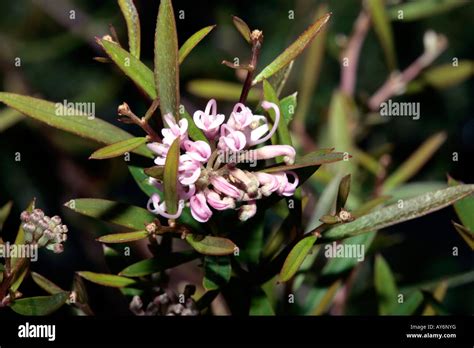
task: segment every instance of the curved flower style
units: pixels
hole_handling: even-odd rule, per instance
[[[273,109],[275,113],[275,121],[271,128],[265,116],[253,114],[251,110],[240,102],[235,105],[228,121],[224,123],[225,116],[217,113],[217,102],[213,99],[208,102],[204,111],[199,110],[194,113],[193,119],[197,127],[201,129],[209,141],[193,141],[188,138],[188,121],[184,118],[177,123],[170,114],[163,116],[168,127],[162,130],[163,143],[148,143],[148,148],[156,154],[154,162],[159,166],[164,166],[169,148],[175,139],[179,137],[182,153],[179,158],[178,173],[178,190],[179,202],[178,211],[174,214],[168,214],[165,202],[161,202],[158,194],[153,195],[148,202],[148,209],[153,213],[168,218],[179,218],[185,204],[189,206],[194,219],[202,223],[210,219],[214,210],[239,209],[238,218],[243,221],[255,216],[257,209],[256,200],[274,193],[283,196],[293,196],[299,182],[296,173],[290,171],[271,174],[257,171],[253,172],[238,168],[237,163],[243,162],[254,163],[259,160],[265,160],[282,156],[286,164],[293,164],[296,154],[295,149],[288,145],[269,145],[254,149],[249,149],[270,139],[277,129],[280,118],[280,111],[274,103],[263,101],[261,106],[265,110]],[[150,177],[150,183],[162,191],[162,183]]]

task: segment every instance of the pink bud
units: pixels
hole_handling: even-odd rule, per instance
[[[242,205],[239,211],[239,220],[244,221],[248,220],[249,219],[255,215],[257,210],[256,202],[254,201],[249,201],[248,204]]]
[[[211,149],[209,145],[209,144],[203,141],[195,141],[195,142],[188,140],[187,139],[184,143],[184,147],[186,151],[186,152],[193,160],[201,162],[206,162],[209,158],[211,154]]]
[[[190,203],[191,213],[194,218],[198,221],[202,223],[208,221],[212,215],[212,212],[208,206],[206,202],[206,200],[204,194],[200,192],[190,198]]]
[[[206,197],[208,204],[212,207],[217,210],[222,210],[231,209],[235,208],[235,202],[233,198],[229,197],[225,197],[221,198],[221,196],[216,192],[212,190],[207,189],[206,192]]]
[[[280,184],[279,188],[277,192],[281,195],[286,196],[292,196],[294,193],[298,185],[299,181],[298,176],[292,171],[287,171],[289,172],[277,173],[275,175],[280,183]],[[289,182],[287,175],[289,175],[293,177],[293,182]]]
[[[176,219],[181,215],[183,208],[184,204],[183,200],[179,202],[177,212],[174,214],[170,214],[166,212],[166,206],[165,202],[160,203],[160,198],[158,194],[153,194],[149,200],[147,204],[148,210],[153,213],[157,215],[160,215],[166,218],[172,219]]]
[[[250,109],[241,103],[237,103],[234,107],[228,122],[228,126],[229,126],[235,130],[243,130],[250,125],[253,120],[253,115]]]
[[[169,113],[164,115],[164,119],[169,128],[162,128],[163,142],[164,144],[171,145],[176,138],[179,137],[181,142],[187,139],[188,121],[184,119],[179,120],[178,125],[171,113]]]
[[[166,158],[169,149],[169,145],[153,142],[153,143],[146,144],[148,148],[157,155],[157,156],[154,161],[156,165],[164,166]]]
[[[178,179],[181,184],[186,185],[194,184],[198,179],[201,173],[201,167],[199,162],[194,161],[188,154],[184,154],[180,156],[178,170]]]
[[[229,183],[226,179],[221,176],[214,176],[212,177],[211,177],[210,181],[214,188],[216,190],[222,194],[236,199],[239,200],[243,197],[243,192],[233,185]]]
[[[295,149],[291,146],[287,145],[269,145],[261,147],[255,150],[255,155],[257,160],[267,159],[274,158],[278,156],[284,156],[284,160],[286,164],[293,164],[295,157],[296,153]]]
[[[272,193],[276,191],[280,187],[280,183],[276,176],[267,173],[261,172],[256,172],[255,175],[259,181],[261,186],[260,190],[264,196],[268,196]]]
[[[221,130],[221,135],[219,143],[219,147],[223,150],[229,149],[236,152],[241,150],[245,147],[246,143],[246,138],[244,134],[240,131],[235,131],[227,125],[222,125]]]

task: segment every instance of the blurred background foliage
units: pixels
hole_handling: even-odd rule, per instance
[[[54,101],[84,101],[96,103],[96,116],[116,124],[116,107],[125,100],[137,114],[145,114],[148,101],[114,65],[97,62],[92,58],[103,54],[93,38],[109,34],[109,23],[115,27],[122,44],[126,46],[126,26],[115,1],[71,0],[20,0],[3,2],[0,17],[0,90],[35,96]],[[295,92],[306,93],[304,120],[306,132],[318,144],[324,143],[327,136],[328,112],[332,94],[339,85],[341,66],[339,58],[361,8],[359,0],[229,1],[207,1],[203,3],[175,0],[174,4],[180,44],[204,25],[218,25],[194,50],[180,69],[182,100],[189,111],[203,107],[207,100],[196,95],[205,91],[200,79],[208,79],[240,83],[242,76],[220,63],[224,60],[247,62],[250,56],[249,47],[232,25],[231,14],[243,18],[251,28],[263,30],[265,38],[259,64],[260,69],[266,65],[311,23],[322,4],[333,13],[325,38],[320,47],[324,50],[319,67],[310,55],[312,47],[296,60],[289,80],[281,94],[285,96]],[[0,113],[0,206],[11,200],[15,203],[13,213],[4,226],[4,234],[14,236],[18,222],[15,218],[34,196],[48,214],[62,213],[72,230],[63,255],[45,254],[35,270],[64,287],[68,287],[76,270],[106,268],[99,245],[94,240],[96,230],[111,228],[69,212],[61,205],[73,197],[100,197],[144,206],[147,198],[134,183],[122,159],[90,162],[87,158],[98,145],[19,116],[15,112],[2,107]],[[448,138],[433,157],[411,179],[423,191],[446,182],[446,173],[463,182],[473,182],[472,159],[474,155],[474,82],[472,77],[448,88],[437,88],[427,85],[396,100],[421,102],[421,119],[416,121],[409,118],[391,118],[386,122],[370,125],[357,139],[358,148],[373,154],[389,147],[391,160],[388,169],[391,173],[430,136],[444,129]],[[387,229],[378,234],[375,245],[385,245],[384,254],[401,288],[472,270],[473,255],[449,222],[457,217],[451,207],[432,215]],[[463,60],[473,59],[474,37],[471,27],[474,16],[474,0],[463,5],[412,21],[391,21],[396,59],[399,69],[407,68],[423,51],[423,34],[430,29],[447,36],[449,46],[432,65],[451,64],[453,57]],[[377,35],[371,27],[361,49],[354,99],[361,105],[384,83],[390,73]],[[142,61],[152,68],[154,31],[159,1],[137,1],[142,27]],[[442,302],[454,313],[474,313],[473,279],[449,290]],[[360,283],[354,289],[347,314],[377,313],[373,305],[374,289]],[[126,312],[127,305],[121,298],[109,296],[114,290],[95,287],[91,302],[98,312]],[[369,197],[373,183],[370,174],[364,173],[357,178],[363,197]],[[329,182],[323,175],[313,183],[317,198]],[[234,101],[218,101],[220,109],[229,112]],[[361,274],[372,272],[373,263],[363,263]],[[400,186],[398,190],[416,194],[414,186]],[[120,125],[132,133],[140,134],[134,127]],[[459,257],[452,257],[453,246],[459,247]],[[68,19],[70,10],[75,10],[75,20]],[[390,7],[399,6],[399,1],[388,1]],[[459,161],[452,161],[454,151],[458,153]],[[17,58],[21,59],[21,67],[14,66]],[[306,85],[309,80],[314,81],[314,87]],[[368,110],[361,107],[359,112],[367,114]],[[22,161],[14,161],[18,153]]]

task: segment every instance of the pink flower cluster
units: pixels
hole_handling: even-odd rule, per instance
[[[208,103],[204,111],[196,111],[193,116],[194,124],[202,130],[209,142],[190,140],[188,136],[188,120],[182,119],[177,123],[171,114],[163,116],[168,127],[162,129],[163,141],[148,144],[149,149],[156,154],[155,165],[164,166],[169,148],[176,138],[180,139],[181,154],[179,159],[178,176],[178,187],[179,203],[177,212],[173,214],[168,213],[165,202],[161,202],[158,194],[153,194],[148,203],[148,209],[152,212],[167,218],[176,219],[181,215],[184,205],[188,203],[192,215],[198,222],[207,222],[215,210],[238,209],[240,220],[245,221],[256,214],[256,200],[274,193],[284,196],[292,196],[298,184],[298,177],[294,172],[288,171],[269,174],[264,172],[244,170],[237,167],[237,163],[250,158],[255,161],[283,156],[285,163],[293,164],[295,156],[295,149],[287,145],[268,145],[250,150],[251,147],[261,144],[269,140],[276,131],[280,117],[280,111],[274,103],[263,101],[261,106],[265,110],[273,109],[275,113],[275,121],[271,129],[265,116],[254,115],[249,108],[240,103],[236,104],[226,123],[224,114],[217,114],[216,101],[212,99]],[[162,191],[162,182],[150,177],[150,182]],[[221,160],[228,157],[229,153],[234,155],[235,160],[231,162]]]

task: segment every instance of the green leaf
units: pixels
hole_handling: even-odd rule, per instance
[[[102,199],[84,198],[80,199],[72,199],[64,205],[78,213],[129,228],[135,230],[142,230],[146,224],[148,224],[154,221],[156,217],[145,209],[139,207],[116,202]]]
[[[132,138],[115,143],[99,149],[92,153],[89,159],[106,159],[115,157],[120,156],[135,149],[141,145],[145,144],[147,141],[147,137],[135,137],[137,138]],[[153,159],[153,155],[150,151],[148,157]]]
[[[178,53],[179,55],[179,64],[181,64],[189,54],[195,46],[209,34],[215,27],[215,25],[211,25],[213,26],[208,26],[203,28],[197,32],[195,33],[187,40],[185,42],[180,48]]]
[[[64,290],[54,283],[43,276],[35,272],[31,272],[31,276],[34,282],[41,288],[47,292],[52,295],[59,293],[65,292],[65,290]]]
[[[297,105],[297,92],[294,93],[280,100],[280,110],[282,114],[284,120],[287,126],[289,125],[292,120],[294,116]]]
[[[148,95],[151,100],[156,100],[157,95],[153,73],[147,66],[138,59],[122,48],[117,43],[102,39],[98,41],[109,57],[125,75],[129,77],[136,85]]]
[[[202,254],[206,255],[210,255],[219,256],[228,255],[232,254],[237,246],[230,240],[222,237],[206,236],[197,235],[191,234],[186,235],[186,241],[197,251]]]
[[[312,152],[301,157],[295,159],[295,163],[291,165],[285,165],[280,163],[261,170],[262,172],[271,173],[299,169],[307,167],[319,166],[323,164],[335,162],[343,160],[345,154],[337,152],[332,152],[331,153],[332,149],[321,149]]]
[[[10,287],[10,291],[15,292],[17,291],[25,278],[29,270],[29,267],[30,263],[29,259],[21,258],[12,258],[12,268],[16,268],[18,263],[22,262],[20,263],[22,264],[18,267],[18,271],[15,274],[13,279],[12,284]]]
[[[420,307],[422,305],[424,297],[423,296],[422,292],[418,291],[415,291],[415,292],[411,294],[407,297],[403,303],[397,303],[396,307],[393,310],[390,314],[393,315],[414,315]]]
[[[279,280],[282,282],[285,282],[291,279],[296,273],[299,269],[305,258],[312,248],[318,237],[311,235],[300,240],[293,248],[288,255],[284,263],[279,276]]]
[[[206,99],[210,99],[212,98],[218,100],[234,102],[239,100],[242,88],[242,84],[217,80],[205,79],[191,80],[187,85],[188,92],[196,96]],[[249,103],[256,102],[260,99],[260,92],[252,88],[247,99]]]
[[[146,168],[144,170],[144,174],[150,177],[154,178],[158,180],[163,181],[164,175],[164,166],[152,166],[154,167]]]
[[[193,119],[189,113],[183,107],[182,110],[184,112],[181,112],[181,117],[186,119],[188,122],[188,134],[191,139],[195,141],[199,140],[204,141],[209,144],[209,141],[201,129],[196,126]]]
[[[288,80],[292,70],[293,69],[294,61],[291,61],[287,66],[268,78],[268,81],[276,92],[277,97],[280,96],[280,95]]]
[[[120,288],[128,286],[136,283],[136,281],[132,279],[121,276],[114,275],[110,274],[97,273],[86,271],[81,271],[76,273],[85,279],[97,284],[109,287],[115,287]]]
[[[469,229],[470,231],[474,231],[474,197],[470,196],[458,201],[454,204],[454,208],[457,214],[463,225]],[[459,184],[459,182],[448,176],[448,182],[449,186],[455,186]]]
[[[366,2],[370,15],[375,31],[378,37],[379,41],[383,48],[385,56],[389,69],[392,71],[396,69],[396,60],[395,49],[394,45],[393,34],[390,21],[385,11],[385,0],[368,0]]]
[[[178,207],[178,201],[177,184],[178,170],[180,151],[179,153],[180,145],[180,139],[178,136],[173,142],[168,151],[165,163],[165,167],[164,171],[163,182],[166,211],[171,214],[176,214]]]
[[[168,269],[173,268],[191,261],[197,258],[198,254],[193,251],[186,251],[182,252],[176,252],[167,254],[166,257],[160,258],[153,258],[140,261],[129,266],[122,270],[119,274],[120,276],[133,277],[140,277],[149,275],[155,273],[164,271]]]
[[[379,313],[381,315],[386,315],[391,313],[396,308],[397,304],[397,300],[398,292],[394,277],[391,270],[389,266],[385,260],[381,255],[377,255],[375,261],[374,282],[378,297]]]
[[[272,137],[272,144],[292,145],[291,136],[290,138],[289,130],[285,122],[283,122],[283,115],[281,115],[278,124],[277,132]],[[264,100],[276,104],[279,110],[281,110],[280,104],[277,96],[275,91],[271,85],[267,80],[263,81],[264,96]],[[276,116],[274,109],[270,109],[267,111],[274,124]]]
[[[468,4],[470,1],[462,0],[425,0],[423,1],[413,1],[394,6],[389,9],[389,15],[392,20],[412,21],[429,17],[446,12],[457,7]]]
[[[69,297],[69,294],[66,292],[62,292],[49,296],[42,296],[26,298],[19,299],[14,301],[10,308],[17,313],[21,315],[30,316],[43,316],[48,315],[57,310],[63,305],[64,305]]]
[[[271,303],[266,293],[260,288],[255,288],[252,292],[249,315],[252,316],[271,316],[275,315],[275,313]]]
[[[12,109],[6,109],[1,111],[0,112],[0,133],[13,126],[25,118],[23,115],[17,111]]]
[[[375,211],[361,217],[352,222],[339,225],[326,231],[320,239],[321,242],[324,242],[342,239],[361,234],[365,232],[373,231],[426,215],[433,212],[441,209],[473,193],[474,191],[474,185],[459,185],[457,186],[448,188],[428,193],[400,202],[394,204]]]
[[[425,163],[429,160],[445,141],[447,137],[445,132],[439,132],[430,137],[391,175],[386,179],[383,185],[383,192],[389,192],[399,185],[405,182],[415,175]]]
[[[214,290],[218,289],[227,283],[228,283],[231,277],[232,270],[229,256],[206,256],[204,259],[204,270],[203,287],[207,290]]]
[[[133,0],[117,0],[127,25],[129,45],[129,49],[131,54],[138,59],[140,58],[140,47],[141,35],[139,15],[135,6]]]
[[[424,71],[418,80],[413,81],[417,83],[427,84],[435,88],[442,89],[451,87],[461,83],[474,75],[474,61],[466,60],[459,61],[457,66],[453,66],[453,63],[450,63],[430,68]]]
[[[139,187],[144,193],[150,197],[152,194],[161,192],[158,189],[149,183],[149,179],[148,175],[146,175],[144,171],[146,169],[139,167],[130,165],[128,168],[132,176]]]
[[[455,222],[452,222],[455,229],[466,242],[471,249],[474,250],[474,232],[473,232],[466,227],[459,224]]]
[[[262,70],[255,78],[252,83],[254,85],[268,78],[283,68],[296,58],[307,46],[312,41],[325,25],[328,21],[332,13],[328,13],[317,20],[293,43],[271,63]]]
[[[155,37],[154,64],[155,64],[154,75],[157,94],[160,100],[160,108],[162,115],[170,113],[176,118],[178,118],[179,98],[179,69],[178,46],[176,26],[171,0],[161,0],[157,20]]]
[[[110,144],[131,138],[130,134],[115,126],[95,117],[93,118],[78,111],[68,110],[75,115],[63,116],[59,114],[62,108],[63,103],[54,103],[31,97],[10,93],[0,92],[0,101],[26,115],[53,127],[58,128],[101,143]],[[134,152],[145,156],[149,156],[149,150],[143,146],[134,150]]]
[[[320,33],[317,40],[309,45],[303,65],[303,71],[301,76],[311,76],[311,78],[301,78],[298,90],[299,92],[299,105],[296,117],[303,125],[313,99],[314,92],[320,77],[321,67],[322,67],[327,39],[327,31],[323,29]],[[313,19],[316,20],[325,13],[327,13],[328,4],[322,3],[318,8]]]
[[[233,23],[236,28],[245,40],[250,44],[251,42],[251,31],[247,24],[240,18],[236,16],[232,16]]]
[[[111,234],[102,236],[98,238],[97,237],[97,241],[104,243],[124,243],[141,240],[146,238],[150,235],[147,231],[143,230],[144,231],[139,231],[120,233]]]
[[[339,186],[337,199],[336,206],[336,212],[339,212],[345,205],[350,192],[351,179],[351,175],[349,174],[348,174],[341,179]]]
[[[0,208],[0,232],[3,228],[3,226],[10,213],[13,203],[14,202],[10,201]]]

